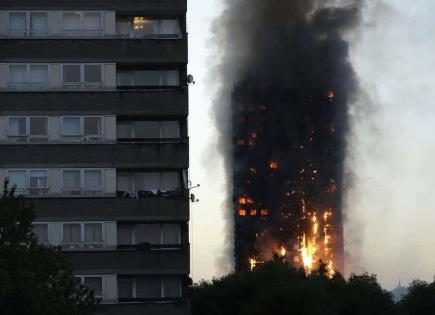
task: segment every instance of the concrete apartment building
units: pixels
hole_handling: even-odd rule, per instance
[[[189,151],[187,125],[188,105],[186,12],[187,0],[1,0],[0,5],[0,182],[8,178],[34,207],[37,217],[33,227],[41,242],[62,247],[74,267],[77,277],[93,288],[105,307],[103,314],[189,314],[189,304],[186,294],[190,279],[188,223],[189,216],[188,181]]]

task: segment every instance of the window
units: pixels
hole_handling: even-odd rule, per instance
[[[117,138],[126,140],[129,139],[137,139],[137,141],[150,141],[160,139],[164,140],[179,139],[180,137],[180,127],[178,121],[121,121],[117,123]]]
[[[9,142],[44,142],[48,141],[48,117],[33,117],[8,117],[8,123],[7,134]]]
[[[136,291],[136,298],[142,298],[146,299],[161,298],[161,280],[157,278],[139,278],[137,279],[136,280]]]
[[[9,33],[19,36],[24,36],[26,35],[27,27],[27,23],[26,12],[10,12],[9,15]]]
[[[93,290],[94,294],[95,297],[98,298],[102,299],[104,298],[103,289],[103,277],[101,276],[76,276],[76,278],[80,279],[80,283],[88,287]]]
[[[27,179],[26,171],[24,170],[12,170],[8,171],[8,178],[11,185],[16,185],[17,190],[24,190],[27,188],[26,177]]]
[[[100,170],[84,170],[84,189],[88,191],[95,190],[101,191],[102,189],[102,171]]]
[[[126,188],[130,187],[133,189],[130,192],[146,191],[149,192],[169,192],[176,191],[180,189],[180,178],[178,172],[145,172],[127,173],[119,172],[116,177],[121,179],[122,186],[118,185],[119,191],[125,191],[120,188]]]
[[[179,70],[117,70],[117,86],[146,86],[150,87],[165,86],[179,86]]]
[[[81,190],[81,179],[80,181],[81,171],[79,170],[64,170],[63,173],[63,187],[64,191],[72,192]]]
[[[81,65],[63,65],[63,82],[66,83],[80,83],[81,81]]]
[[[102,117],[90,116],[84,117],[62,117],[62,135],[66,141],[91,142],[97,142],[102,140]]]
[[[48,188],[48,171],[46,170],[30,170],[29,173],[29,189],[44,189]]]
[[[9,65],[9,88],[26,89],[44,89],[48,87],[48,65],[36,64],[18,64],[14,65]]]
[[[92,289],[96,298],[102,298],[103,296],[102,281],[102,277],[84,277],[83,281],[83,285],[84,285]]]
[[[48,16],[47,12],[9,12],[9,20],[8,31],[10,35],[23,37],[24,36],[32,36],[36,37],[39,36],[44,36],[48,35]]]
[[[29,125],[30,132],[30,136],[39,137],[47,137],[48,133],[47,126],[48,121],[47,117],[30,117],[29,119],[30,127]]]
[[[130,278],[118,278],[118,298],[121,299],[131,299],[135,296],[133,291],[134,287],[134,279]]]
[[[81,238],[81,225],[79,224],[63,224],[63,243],[66,244],[72,244],[81,243],[82,239]]]
[[[135,227],[135,243],[140,244],[138,243],[160,244],[161,236],[160,230],[160,226],[156,224],[137,224]]]
[[[65,64],[62,66],[63,72],[63,80],[64,88],[70,89],[73,88],[100,88],[102,85],[102,76],[103,78],[102,70],[103,68],[101,64]]]
[[[164,278],[162,282],[164,283],[162,284],[163,290],[163,297],[166,298],[177,298],[181,297],[182,286],[181,283],[180,278],[174,277],[166,277],[168,278]]]
[[[160,20],[137,16],[139,17],[121,17],[117,19],[117,33],[121,36],[135,37],[144,38],[181,38],[181,32],[179,23],[179,19],[168,19]]]
[[[161,228],[162,230],[162,244],[167,245],[172,245],[181,244],[181,238],[180,225],[178,224],[163,224]]]
[[[181,229],[179,224],[134,224],[136,225],[128,224],[119,224],[117,228],[118,240],[119,245],[134,245],[142,243],[148,243],[152,245],[181,245]],[[164,247],[163,248],[172,249],[174,248]]]
[[[30,31],[33,36],[40,36],[47,35],[48,31],[48,17],[47,13],[43,12],[30,12]]]
[[[102,132],[102,118],[100,117],[85,117],[83,118],[84,122],[84,135],[87,136],[101,136]]]
[[[8,170],[8,177],[11,185],[16,185],[18,190],[22,192],[27,191],[31,195],[42,195],[47,193],[49,187],[48,176],[48,170]]]
[[[63,241],[62,239],[63,248],[68,250],[104,248],[103,228],[103,224],[99,222],[90,222],[88,223],[63,223]]]
[[[33,233],[37,236],[39,244],[48,244],[48,224],[36,223],[34,223],[33,226]]]
[[[170,277],[148,276],[127,277],[123,276],[118,276],[118,296],[120,300],[135,300],[133,299],[141,300],[143,299],[182,298],[182,288],[181,277]]]
[[[62,31],[64,35],[71,36],[99,36],[103,35],[102,13],[97,11],[93,12],[62,12]]]
[[[99,194],[103,192],[103,175],[101,169],[76,169],[70,170],[66,169],[68,170],[63,170],[63,191],[65,194],[78,195],[92,195]]]
[[[27,130],[27,121],[26,117],[10,117],[8,120],[8,136],[19,137],[25,137],[28,135]]]

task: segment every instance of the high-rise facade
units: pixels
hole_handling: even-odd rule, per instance
[[[33,227],[41,243],[62,247],[81,281],[93,289],[104,305],[103,314],[189,314],[189,304],[186,296],[190,272],[188,227],[189,213],[188,184],[189,151],[187,127],[188,103],[187,72],[186,0],[56,0],[1,0],[0,5],[0,182],[7,178],[34,206],[37,217]]]
[[[298,91],[287,87],[266,86],[261,82],[247,80],[236,85],[232,93],[233,169],[233,196],[235,231],[235,270],[247,270],[267,261],[278,258],[298,268],[303,267],[309,273],[318,268],[320,259],[325,265],[331,276],[336,270],[343,271],[343,242],[341,208],[341,195],[343,164],[343,127],[340,123],[345,113],[337,105],[334,92],[326,89],[310,96],[298,95]]]

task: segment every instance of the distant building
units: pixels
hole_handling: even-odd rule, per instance
[[[408,288],[402,286],[399,280],[399,283],[397,287],[391,291],[391,292],[393,296],[394,302],[399,302],[408,292]]]
[[[186,0],[57,0],[1,0],[0,5],[0,182],[8,178],[35,208],[37,216],[33,229],[42,243],[61,246],[74,267],[77,277],[95,290],[95,294],[106,307],[103,314],[190,314],[187,290],[190,280],[188,225],[189,216],[188,181],[189,153],[187,125],[188,105],[187,70]]]

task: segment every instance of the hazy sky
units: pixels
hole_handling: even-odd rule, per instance
[[[435,272],[435,168],[435,100],[435,0],[385,0],[387,7],[377,0],[368,0],[364,15],[364,22],[358,34],[352,38],[351,59],[360,80],[365,97],[360,97],[352,105],[352,133],[350,140],[348,167],[352,172],[352,183],[347,194],[347,218],[346,233],[347,251],[351,253],[349,271],[365,271],[377,273],[385,288],[392,288],[400,278],[404,284],[416,277],[431,280]],[[200,183],[201,187],[193,191],[201,201],[191,206],[192,277],[195,281],[221,275],[225,270],[218,260],[224,254],[223,188],[223,169],[222,160],[211,148],[215,135],[209,112],[213,95],[210,83],[215,83],[208,75],[212,43],[211,22],[222,10],[221,0],[188,0],[189,72],[194,75],[197,84],[190,87],[190,128],[191,178],[194,184]]]

